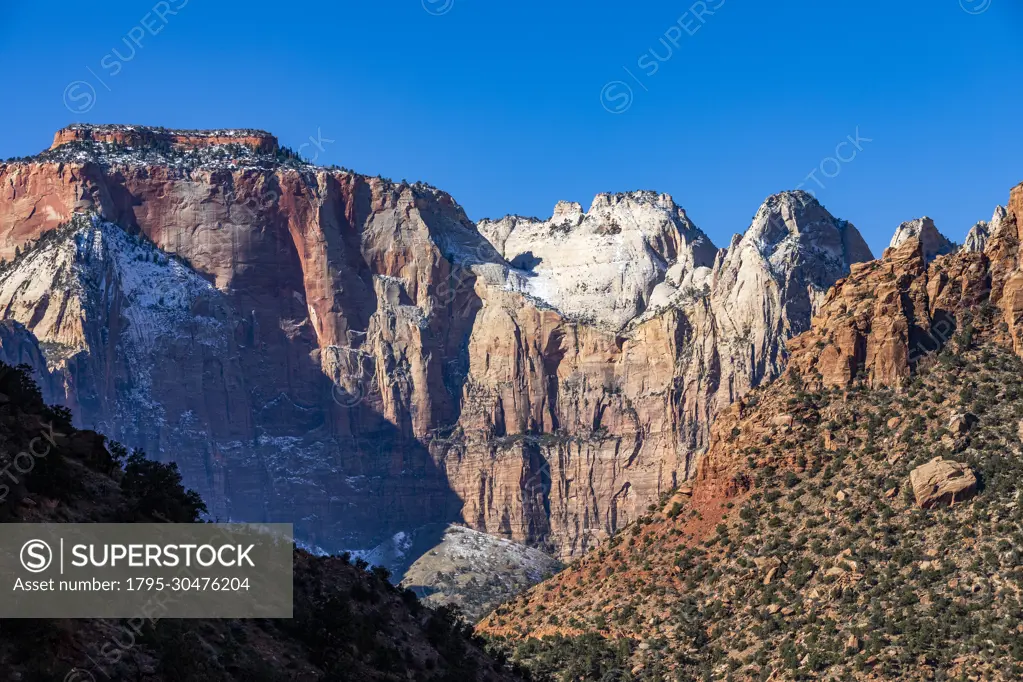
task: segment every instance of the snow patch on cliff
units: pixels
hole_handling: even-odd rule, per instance
[[[151,369],[168,360],[160,354],[173,339],[186,339],[189,343],[208,347],[215,353],[227,353],[225,326],[216,314],[218,290],[188,267],[164,253],[151,243],[93,215],[76,214],[69,225],[45,234],[0,271],[0,300],[5,302],[4,316],[22,322],[48,350],[47,360],[51,370],[63,366],[78,353],[106,353],[111,333],[116,335],[116,355],[129,370],[115,411],[128,423],[165,423],[164,410],[152,395]]]
[[[513,267],[505,286],[510,289],[544,301],[568,316],[616,331],[647,309],[652,303],[671,295],[663,288],[675,289],[667,274],[672,271],[676,281],[683,279],[686,273],[712,265],[716,249],[669,195],[643,191],[621,194],[599,194],[585,213],[579,203],[559,202],[548,221],[511,216],[495,221],[484,220],[479,223],[478,229]],[[654,291],[661,285],[661,290],[654,298]]]

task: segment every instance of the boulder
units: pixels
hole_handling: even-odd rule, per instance
[[[782,414],[774,417],[773,416],[772,423],[776,426],[789,429],[793,427],[794,423],[794,418],[788,414]]]
[[[951,415],[948,427],[951,432],[956,435],[964,435],[970,431],[972,427],[979,421],[975,415],[968,413],[963,413],[955,412]]]
[[[956,502],[970,498],[976,493],[977,478],[968,465],[938,457],[913,470],[910,475],[910,482],[918,505],[924,509],[945,505],[951,506]]]

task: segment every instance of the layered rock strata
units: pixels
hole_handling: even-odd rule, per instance
[[[11,260],[0,275],[0,305],[38,339],[61,395],[83,422],[161,459],[174,459],[219,519],[294,520],[307,543],[327,549],[370,547],[420,525],[460,520],[479,530],[541,547],[566,558],[578,554],[637,516],[662,492],[691,475],[714,414],[785,367],[786,340],[808,328],[830,285],[871,254],[853,226],[832,216],[807,193],[786,193],[769,198],[746,233],[718,251],[668,196],[647,192],[597,196],[588,212],[562,203],[551,220],[505,219],[474,226],[451,196],[423,184],[401,184],[307,164],[282,151],[270,135],[256,131],[197,132],[80,126],[58,133],[54,148],[33,159],[0,165],[0,254]]]

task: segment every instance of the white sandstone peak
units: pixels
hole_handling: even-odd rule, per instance
[[[707,236],[694,225],[670,195],[647,191],[616,194],[597,194],[586,213],[576,202],[559,202],[548,221],[510,216],[497,221],[481,221],[477,228],[515,269],[508,286],[548,303],[567,315],[616,331],[650,307],[654,290],[667,279],[670,270],[673,282],[679,282],[694,269],[713,265],[716,249]],[[662,300],[669,294],[661,291],[655,299]]]
[[[968,252],[983,252],[990,236],[989,223],[985,221],[980,221],[971,228],[967,235],[962,248]]]
[[[962,248],[969,252],[983,252],[989,240],[1000,232],[1005,219],[1007,216],[1007,210],[1004,206],[998,205],[995,209],[990,221],[980,221],[971,228],[965,240]]]
[[[992,233],[1002,225],[1007,216],[1007,210],[1005,206],[998,205],[995,209],[989,225]]]
[[[827,288],[835,281],[837,272],[847,273],[850,263],[873,259],[873,254],[852,223],[834,217],[811,194],[801,191],[790,191],[770,196],[759,209],[751,225],[739,241],[730,247],[726,262],[745,249],[754,250],[768,263],[771,270],[781,274],[794,267],[808,262],[816,264],[810,278],[818,287]]]
[[[579,224],[584,216],[582,206],[576,202],[559,201],[556,205],[553,212],[552,221],[556,221],[569,222],[574,226]]]
[[[953,244],[937,230],[933,220],[929,217],[925,216],[901,224],[897,229],[888,248],[896,248],[911,239],[919,239],[925,259],[928,263],[938,256],[953,252]]]

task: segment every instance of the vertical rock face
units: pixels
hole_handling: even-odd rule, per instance
[[[931,260],[935,244],[948,243],[940,234],[927,236],[926,230],[905,237],[904,224],[881,261],[853,267],[851,276],[838,282],[826,298],[810,332],[789,342],[793,359],[788,368],[812,386],[848,386],[859,379],[874,387],[899,385],[907,379],[919,361],[950,343],[968,343],[974,330],[983,326],[996,338],[1023,355],[1023,276],[1019,227],[1023,208],[1023,184],[1012,189],[1007,209],[997,208],[981,250],[979,240],[954,254]]]
[[[11,366],[27,365],[33,368],[33,377],[40,389],[43,399],[50,404],[63,402],[64,396],[63,388],[56,377],[48,370],[45,357],[35,336],[21,324],[11,319],[0,320],[0,361]]]
[[[464,455],[447,460],[459,497],[466,500],[464,517],[478,528],[528,541],[542,535],[564,556],[573,556],[592,546],[608,532],[638,517],[656,495],[692,474],[695,454],[705,447],[712,416],[752,387],[779,374],[785,363],[785,340],[805,329],[829,286],[848,271],[850,264],[872,256],[854,226],[830,216],[808,193],[796,192],[772,196],[758,212],[749,230],[711,260],[709,242],[688,223],[668,232],[681,235],[691,254],[678,251],[659,279],[647,280],[643,289],[652,292],[646,308],[612,336],[599,327],[568,321],[554,311],[495,304],[495,296],[489,294],[470,341],[470,376],[462,417]],[[507,257],[534,250],[538,230],[580,213],[576,205],[559,204],[551,221],[512,219],[484,224],[481,229]],[[634,204],[636,194],[622,199],[598,197],[593,206],[618,205],[617,223],[622,226],[666,225],[664,221],[642,220],[628,210],[647,215],[648,204]],[[611,263],[620,243],[609,240],[602,245],[588,240],[589,263]],[[577,300],[561,288],[551,307],[585,307],[586,294]],[[570,277],[577,264],[569,262],[562,274],[554,257],[547,278]],[[646,195],[675,216],[683,215],[663,198]],[[531,237],[514,247],[517,232]],[[649,238],[640,226],[635,239]]]
[[[23,323],[38,339],[79,419],[160,459],[178,460],[188,484],[201,492],[218,519],[295,519],[306,542],[334,549],[376,544],[389,534],[431,520],[456,520],[461,506],[421,440],[437,425],[454,423],[463,371],[458,363],[479,301],[472,289],[475,265],[455,266],[438,245],[471,258],[497,256],[449,196],[424,186],[403,186],[268,155],[257,147],[137,148],[85,140],[64,144],[32,161],[0,166],[2,242],[12,260],[0,277],[5,317]]]
[[[427,186],[401,184],[304,164],[260,131],[170,131],[121,126],[78,126],[58,133],[54,148],[30,160],[0,165],[0,254],[10,260],[0,273],[0,304],[14,327],[0,342],[52,377],[54,389],[83,422],[160,459],[174,459],[219,519],[294,520],[305,541],[331,550],[374,546],[400,531],[461,520],[475,528],[573,557],[642,512],[659,493],[692,473],[695,455],[706,445],[709,420],[723,407],[784,368],[787,339],[807,328],[830,285],[871,254],[853,226],[834,218],[810,196],[796,191],[769,198],[745,235],[719,252],[668,196],[645,192],[598,196],[585,214],[578,204],[559,203],[551,220],[510,218],[473,225],[450,196]]]

